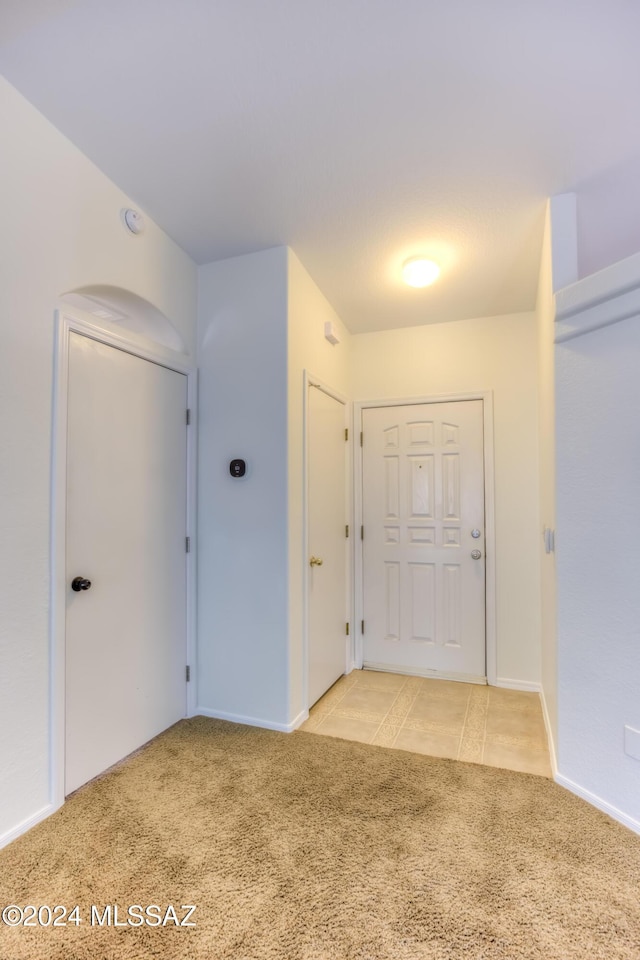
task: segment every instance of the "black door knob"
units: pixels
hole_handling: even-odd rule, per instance
[[[88,590],[91,586],[91,581],[85,578],[78,576],[73,579],[71,584],[72,590],[77,592],[84,591]]]

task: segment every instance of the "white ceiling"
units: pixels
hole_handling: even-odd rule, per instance
[[[199,263],[288,243],[353,332],[529,310],[534,306],[545,197],[575,189],[640,153],[640,126],[638,122],[640,5],[636,0],[354,0],[0,0],[0,66],[7,78],[169,233]],[[440,261],[443,275],[435,286],[419,291],[402,286],[398,269],[404,259],[422,252]]]

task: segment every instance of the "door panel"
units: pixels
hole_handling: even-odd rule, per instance
[[[363,491],[364,662],[366,666],[480,680],[486,676],[485,648],[483,405],[480,400],[367,408],[363,412]],[[480,550],[480,559],[472,559],[472,550]]]
[[[66,739],[65,790],[69,793],[184,716],[186,712],[186,423],[186,376],[71,332],[69,354],[67,486]],[[91,580],[91,589],[76,593],[69,588],[75,576]]]
[[[308,393],[308,539],[310,556],[322,560],[322,565],[308,565],[308,686],[310,707],[345,672],[347,659],[347,638],[345,632],[347,613],[347,545],[345,527],[347,517],[346,480],[345,405],[319,388],[309,384]]]

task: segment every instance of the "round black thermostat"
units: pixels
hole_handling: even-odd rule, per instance
[[[231,476],[235,478],[244,477],[246,470],[246,462],[242,459],[234,459],[230,461],[229,468]]]

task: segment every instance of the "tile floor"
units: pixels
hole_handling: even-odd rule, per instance
[[[363,670],[355,670],[339,680],[311,709],[309,719],[299,728],[304,731],[448,758],[499,767],[551,777],[547,740],[539,694],[457,682]]]

